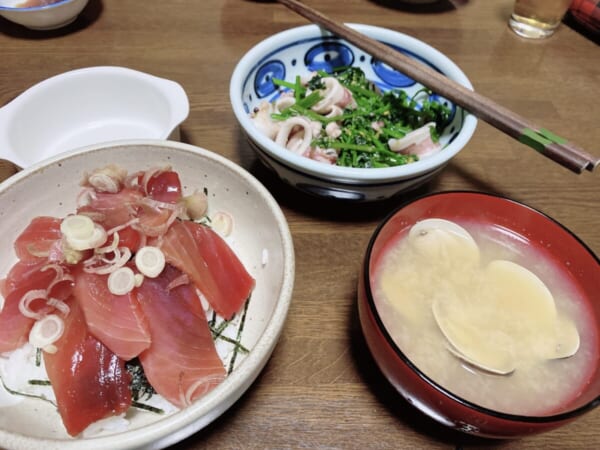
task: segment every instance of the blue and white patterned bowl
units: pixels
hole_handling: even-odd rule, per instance
[[[307,25],[283,31],[264,40],[248,51],[235,67],[230,83],[230,97],[234,113],[250,143],[263,163],[272,169],[285,181],[303,191],[320,196],[352,201],[367,201],[382,200],[421,185],[440,172],[447,163],[467,144],[474,132],[477,121],[475,117],[443,98],[437,97],[442,102],[447,104],[452,110],[452,120],[445,129],[440,140],[443,150],[429,157],[407,165],[387,168],[352,168],[329,165],[300,156],[278,145],[260,132],[250,118],[250,114],[264,99],[268,101],[279,94],[272,82],[273,77],[293,81],[297,75],[306,76],[318,69],[329,71],[334,68],[348,65],[360,67],[371,81],[382,89],[401,88],[407,91],[409,95],[421,89],[422,85],[375,59],[352,44],[315,25]],[[472,85],[466,76],[449,58],[425,43],[402,33],[374,26],[350,24],[353,28],[394,48],[430,66],[451,79],[472,90]]]

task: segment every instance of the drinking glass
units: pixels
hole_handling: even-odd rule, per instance
[[[536,39],[549,37],[554,33],[569,8],[572,0],[515,0],[514,8],[509,21],[509,25],[512,30],[519,35],[526,38]]]

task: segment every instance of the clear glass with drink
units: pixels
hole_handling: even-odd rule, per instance
[[[509,25],[514,32],[523,37],[535,39],[538,38],[543,38],[551,36],[559,25],[570,5],[572,0],[515,0],[514,8],[509,21]]]

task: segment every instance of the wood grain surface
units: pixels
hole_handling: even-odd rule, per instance
[[[357,319],[356,304],[357,272],[370,235],[385,215],[402,201],[422,193],[459,189],[496,193],[519,200],[550,215],[578,235],[597,255],[600,251],[600,194],[598,172],[576,175],[480,121],[471,142],[434,181],[401,199],[372,205],[339,205],[305,196],[288,188],[261,166],[244,139],[229,105],[229,78],[237,62],[250,47],[276,32],[308,22],[275,2],[235,0],[178,0],[143,2],[136,0],[91,0],[80,17],[64,29],[35,33],[0,18],[0,105],[4,105],[36,82],[72,69],[100,65],[126,66],[180,82],[189,96],[191,111],[181,128],[183,141],[220,153],[252,172],[272,193],[284,211],[293,236],[296,254],[296,282],[291,310],[282,337],[267,366],[245,395],[213,424],[173,447],[177,449],[507,449],[600,449],[600,410],[593,411],[572,423],[548,433],[512,441],[483,440],[445,429],[413,408],[398,396],[378,371],[365,346]],[[400,1],[368,0],[304,0],[309,5],[339,21],[372,24],[404,32],[433,45],[456,62],[482,94],[598,155],[600,151],[600,47],[563,24],[549,40],[534,42],[517,37],[507,27],[513,0],[442,1],[429,8],[410,6]],[[16,170],[9,164],[0,164],[0,177],[7,178]]]

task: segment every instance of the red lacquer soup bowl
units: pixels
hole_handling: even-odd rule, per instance
[[[444,192],[418,198],[398,208],[381,223],[374,233],[367,248],[359,279],[358,294],[358,309],[361,326],[368,346],[377,364],[387,379],[408,402],[435,420],[451,428],[479,436],[495,438],[516,438],[553,429],[577,418],[600,404],[600,303],[598,297],[600,290],[600,261],[592,251],[570,231],[546,215],[521,203],[497,196],[473,192]],[[570,394],[541,391],[542,396],[561,398],[559,402],[545,410],[532,413],[514,412],[507,408],[495,408],[477,399],[451,391],[412,361],[389,330],[389,315],[378,308],[377,269],[387,261],[384,257],[391,246],[403,238],[415,223],[432,218],[440,218],[464,225],[473,225],[492,236],[497,235],[516,249],[531,249],[537,260],[546,260],[571,286],[584,323],[574,323],[587,329],[582,333],[579,359],[583,364],[576,386],[564,385]],[[461,360],[460,365],[473,372],[473,367]],[[469,383],[468,375],[457,383]],[[421,339],[420,332],[416,335],[410,338]],[[401,322],[400,327],[407,329]]]

